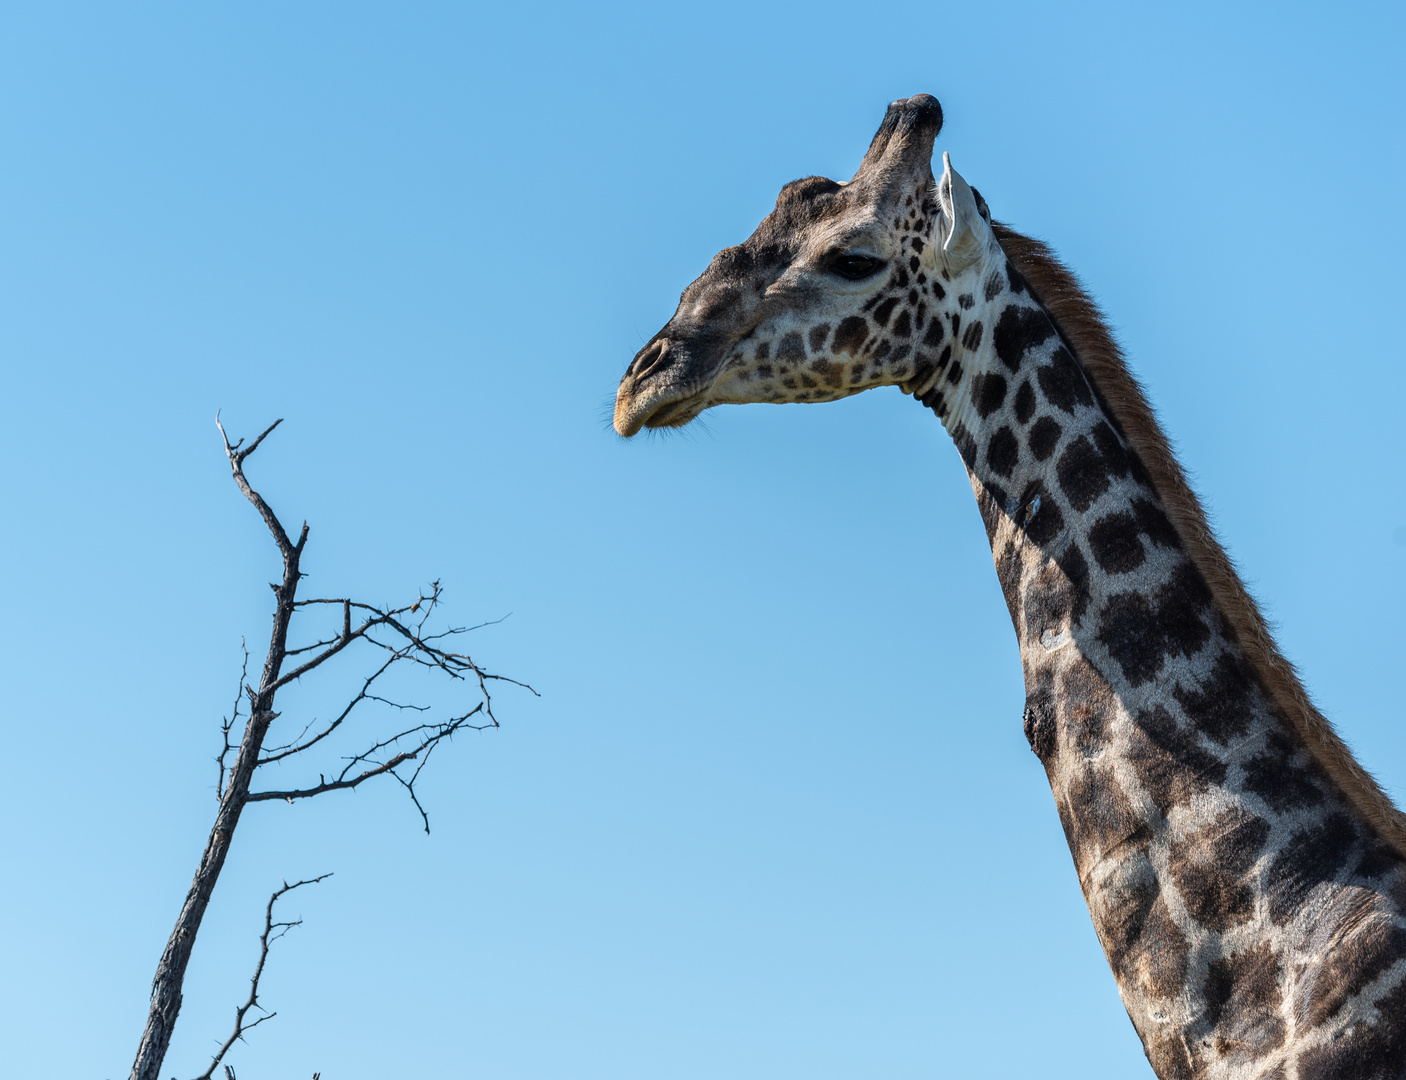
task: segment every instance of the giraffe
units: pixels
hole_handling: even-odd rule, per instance
[[[1406,822],[1310,702],[1211,530],[1134,377],[1086,292],[1045,246],[999,223],[945,155],[936,183],[930,158],[943,116],[936,98],[920,95],[891,104],[856,174],[846,184],[815,176],[785,185],[772,212],[743,244],[723,250],[684,292],[675,315],[636,355],[620,382],[613,421],[619,434],[683,425],[718,403],[827,401],[895,384],[939,417],[968,473],[1019,644],[1026,689],[1023,731],[1045,769],[1097,935],[1153,1070],[1163,1080],[1382,1080],[1406,1078]]]

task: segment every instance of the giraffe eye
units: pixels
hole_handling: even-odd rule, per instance
[[[883,266],[882,260],[863,255],[840,253],[831,259],[829,269],[843,278],[853,281],[861,280],[871,276]]]

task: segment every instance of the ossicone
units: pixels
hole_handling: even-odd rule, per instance
[[[930,161],[934,142],[943,125],[943,112],[937,98],[926,94],[920,94],[896,101],[890,105],[852,182],[859,181],[868,174],[887,171],[902,165]]]
[[[980,212],[973,190],[951,164],[949,153],[943,152],[943,173],[937,185],[940,212],[935,240],[945,267],[952,272],[960,272],[978,259],[991,238],[990,226]]]

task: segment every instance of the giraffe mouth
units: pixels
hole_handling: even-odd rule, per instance
[[[677,385],[642,388],[637,385],[622,385],[616,399],[614,425],[617,432],[628,439],[644,428],[652,429],[682,427],[697,417],[708,405],[706,388],[695,388]]]
[[[689,397],[666,404],[651,414],[649,418],[644,422],[644,426],[652,429],[684,426],[697,417],[708,405],[705,395],[700,392]]]

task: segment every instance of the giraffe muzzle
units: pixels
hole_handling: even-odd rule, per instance
[[[639,351],[623,377],[617,393],[613,421],[616,432],[625,437],[631,437],[644,427],[677,426],[692,419],[702,408],[692,408],[690,400],[696,398],[700,389],[696,381],[687,378],[688,359],[681,349],[667,337],[659,336]]]
[[[613,421],[616,432],[629,438],[641,429],[684,426],[715,402],[709,395],[723,369],[733,341],[733,334],[699,334],[679,325],[677,319],[672,321],[636,355],[622,379],[617,393]]]

